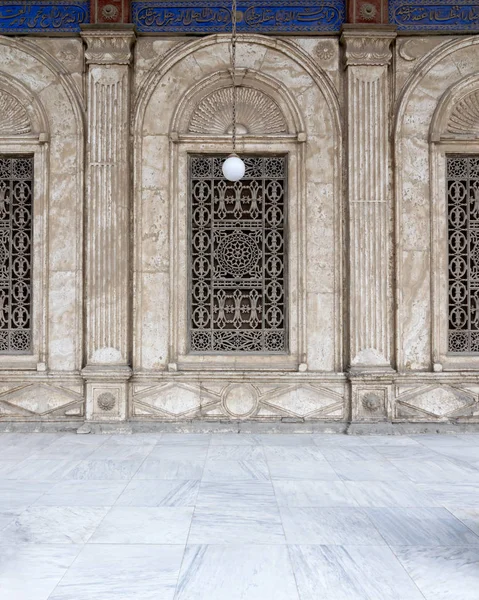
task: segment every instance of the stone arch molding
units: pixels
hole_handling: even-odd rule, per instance
[[[396,101],[394,132],[394,136],[396,140],[400,137],[406,111],[411,98],[423,81],[434,69],[441,68],[441,63],[451,58],[454,62],[454,55],[466,49],[479,45],[479,36],[461,38],[460,40],[455,39],[443,43],[436,47],[425,55],[418,63],[404,85]],[[456,66],[455,71],[459,79],[461,70]],[[477,67],[472,66],[472,71],[476,71]],[[442,80],[445,81],[444,73]],[[469,76],[474,77],[475,73]],[[434,122],[438,122],[437,117]]]
[[[398,170],[395,182],[395,204],[397,328],[396,347],[398,370],[454,370],[453,360],[448,356],[445,343],[447,326],[447,295],[446,276],[447,272],[444,218],[444,157],[447,152],[462,152],[476,142],[478,137],[472,137],[470,123],[476,120],[474,105],[479,81],[478,65],[479,51],[479,39],[476,35],[445,41],[426,54],[418,63],[405,83],[396,101],[394,133],[395,160]],[[399,290],[408,290],[408,294],[401,294]]]
[[[430,138],[432,142],[451,139],[462,139],[466,140],[479,139],[479,73],[463,79],[446,91],[440,100],[431,123]]]
[[[32,329],[33,334],[32,355],[18,356],[8,358],[0,357],[0,371],[16,365],[25,371],[27,379],[41,365],[41,371],[49,370],[59,381],[65,372],[78,372],[82,365],[82,236],[83,226],[84,136],[85,114],[82,95],[75,82],[75,76],[38,40],[0,36],[0,49],[2,60],[0,66],[0,104],[13,118],[9,124],[2,123],[0,141],[2,153],[34,155],[33,218]],[[55,309],[60,289],[64,299],[62,308],[69,319],[53,320],[49,317]],[[51,406],[42,396],[37,414]]]
[[[32,132],[37,133],[45,132],[65,134],[65,127],[60,118],[55,119],[58,107],[53,96],[49,91],[56,85],[68,103],[72,116],[70,133],[82,136],[84,131],[85,119],[84,103],[79,90],[72,76],[60,61],[31,40],[0,36],[0,45],[9,58],[0,69],[0,88],[16,98],[26,111],[31,121]],[[17,68],[21,62],[23,69]],[[34,70],[35,78],[31,77]]]
[[[246,154],[275,153],[288,155],[288,180],[289,342],[287,355],[274,357],[198,356],[188,350],[188,270],[185,263],[188,254],[188,161],[191,154],[200,153],[223,154],[230,150],[229,114],[216,115],[218,104],[223,100],[227,106],[231,77],[228,47],[231,38],[225,35],[212,36],[177,45],[159,59],[139,87],[133,112],[134,158],[134,269],[135,289],[133,366],[146,371],[181,370],[211,369],[234,373],[239,369],[255,371],[260,363],[270,370],[304,370],[330,372],[342,369],[341,292],[342,206],[339,95],[329,77],[295,41],[241,34],[237,54],[236,82],[245,105],[239,119],[244,128],[237,150]],[[267,108],[255,124],[249,109],[263,103]],[[217,119],[214,131],[198,116],[202,112]],[[317,231],[326,227],[333,232],[332,237],[318,239]]]
[[[285,86],[280,82],[251,69],[238,69],[235,83],[237,87],[237,118],[238,134],[251,135],[273,135],[296,134],[304,130],[304,123],[297,105]],[[223,135],[230,134],[232,130],[232,79],[229,71],[219,71],[205,78],[194,86],[184,95],[172,120],[172,131],[183,134],[212,135]]]
[[[152,97],[159,84],[168,78],[169,72],[180,62],[184,63],[185,69],[191,65],[192,70],[200,68],[194,57],[211,51],[211,46],[229,44],[229,36],[218,34],[176,46],[168,53],[160,58],[147,77],[138,92],[133,113],[134,131],[140,132],[143,127],[145,115]],[[317,86],[327,103],[335,132],[339,137],[341,131],[339,95],[329,77],[301,47],[292,41],[279,39],[274,39],[260,35],[245,34],[239,36],[239,46],[254,46],[265,51],[271,50],[295,64],[310,77]],[[225,77],[225,73],[229,67],[229,52],[222,53],[218,50],[216,63],[224,62],[223,67],[220,71],[219,77]],[[276,81],[271,91],[275,91],[272,97],[276,98],[276,94],[279,89],[285,98],[289,98],[289,104],[295,104],[286,87]],[[240,52],[237,70],[241,78],[245,73],[249,78],[253,77],[253,69],[242,69]],[[178,86],[190,88],[194,73],[185,73],[184,79],[189,81],[189,85],[185,86],[179,81]],[[254,88],[261,89],[261,79],[257,76]],[[305,131],[296,123],[295,131]],[[295,117],[299,118],[301,112],[297,111]],[[263,80],[262,84],[268,87],[267,82]],[[227,57],[222,60],[221,55]],[[171,130],[176,131],[172,126]]]

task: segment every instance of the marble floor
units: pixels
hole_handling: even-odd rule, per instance
[[[351,437],[331,434],[163,434],[100,435],[0,433],[0,600],[479,600],[479,434]]]

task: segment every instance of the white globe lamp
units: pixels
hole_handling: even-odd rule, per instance
[[[222,168],[223,173],[225,177],[228,181],[235,182],[241,180],[245,173],[245,164],[236,154],[232,154],[224,161]]]

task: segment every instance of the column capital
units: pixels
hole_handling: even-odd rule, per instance
[[[388,66],[392,57],[392,53],[390,47],[393,40],[397,37],[396,28],[389,26],[379,26],[372,28],[371,26],[349,25],[344,25],[342,30],[341,41],[345,48],[345,67],[354,66]]]
[[[127,24],[125,25],[83,25],[81,28],[81,36],[87,47],[85,52],[86,64],[109,65],[129,65],[132,58],[132,54],[131,50],[136,38],[134,26]]]

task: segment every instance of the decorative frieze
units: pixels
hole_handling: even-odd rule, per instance
[[[7,33],[55,33],[76,32],[80,31],[80,26],[90,21],[90,4],[88,0],[65,0],[55,1],[49,0],[21,1],[1,0],[0,5],[0,32]]]
[[[210,421],[239,420],[271,420],[276,421],[292,419],[300,421],[324,420],[328,421],[343,420],[346,416],[345,385],[340,381],[299,381],[279,382],[262,380],[241,381],[231,373],[231,377],[225,377],[215,380],[206,378],[200,381],[196,379],[177,381],[172,377],[170,381],[157,382],[147,381],[132,386],[132,417],[170,421],[196,419],[204,419]]]
[[[240,32],[272,33],[329,32],[338,32],[345,19],[345,0],[261,0],[240,0],[237,7],[238,15],[237,27]],[[139,32],[204,33],[227,32],[231,31],[231,2],[227,0],[203,0],[200,4],[192,0],[171,0],[167,2],[160,0],[132,2],[132,19]]]
[[[441,0],[432,0],[426,3],[422,0],[389,0],[389,23],[396,26],[399,31],[420,31],[425,32],[456,31],[463,32],[479,31],[479,7],[476,0],[459,0],[452,2]]]
[[[347,29],[343,33],[342,40],[345,45],[345,56],[347,75],[348,170],[350,175],[348,181],[350,248],[350,341],[351,367],[361,369],[390,368],[391,354],[389,296],[389,229],[388,174],[389,151],[388,134],[389,130],[388,111],[388,64],[391,58],[390,45],[396,34],[386,29],[375,30]]]

